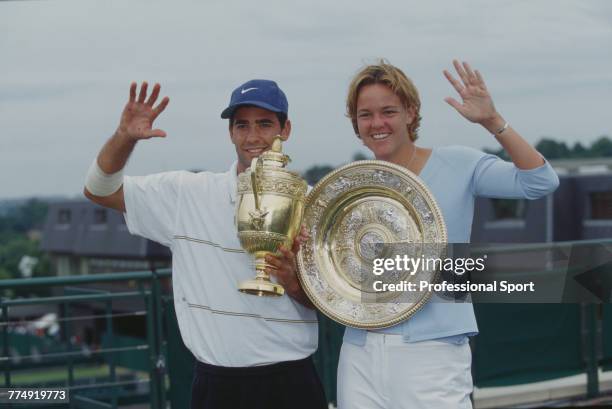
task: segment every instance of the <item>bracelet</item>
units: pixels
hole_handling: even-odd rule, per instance
[[[509,123],[506,121],[504,125],[501,128],[494,132],[494,135],[498,135],[503,133],[509,127]]]

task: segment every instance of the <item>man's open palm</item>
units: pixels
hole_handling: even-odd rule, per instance
[[[147,82],[142,83],[138,97],[136,98],[137,85],[134,81],[130,86],[129,100],[124,109],[122,114],[118,131],[127,137],[134,140],[147,139],[154,137],[166,137],[166,132],[160,129],[153,129],[153,123],[159,114],[164,111],[169,102],[169,97],[164,97],[158,105],[154,107],[160,92],[160,85],[156,83],[151,94],[147,100]]]

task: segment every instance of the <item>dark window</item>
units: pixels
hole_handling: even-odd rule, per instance
[[[492,204],[494,212],[494,220],[506,220],[510,219],[515,220],[522,220],[525,218],[526,204],[525,200],[505,199],[491,199]]]
[[[105,209],[95,209],[94,214],[94,224],[105,224],[107,221],[107,213]]]
[[[59,224],[69,224],[71,221],[71,213],[70,209],[60,209],[58,213],[58,217],[57,222]]]
[[[603,192],[590,192],[590,210],[591,208],[590,217],[592,219],[612,219],[612,191],[607,191]]]

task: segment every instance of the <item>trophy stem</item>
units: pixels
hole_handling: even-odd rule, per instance
[[[271,283],[269,275],[265,270],[267,265],[265,261],[265,256],[256,257],[255,263],[256,273],[255,279],[244,281],[239,285],[238,290],[244,293],[259,296],[282,296],[284,293],[284,288],[279,284]]]

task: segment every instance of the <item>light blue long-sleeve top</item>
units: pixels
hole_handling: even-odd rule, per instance
[[[469,243],[476,197],[513,198],[537,199],[553,192],[559,184],[559,178],[548,162],[538,168],[527,170],[518,169],[513,163],[504,161],[495,156],[471,148],[459,146],[449,146],[441,148],[435,148],[419,176],[429,188],[440,208],[446,224],[449,243]],[[440,302],[433,298],[410,319],[395,326],[378,331],[391,334],[401,334],[405,342],[414,342],[437,339],[442,341],[459,343],[468,341],[466,337],[477,334],[478,328],[471,303],[458,303]],[[358,345],[365,345],[366,331],[347,327],[344,337],[344,341]]]

